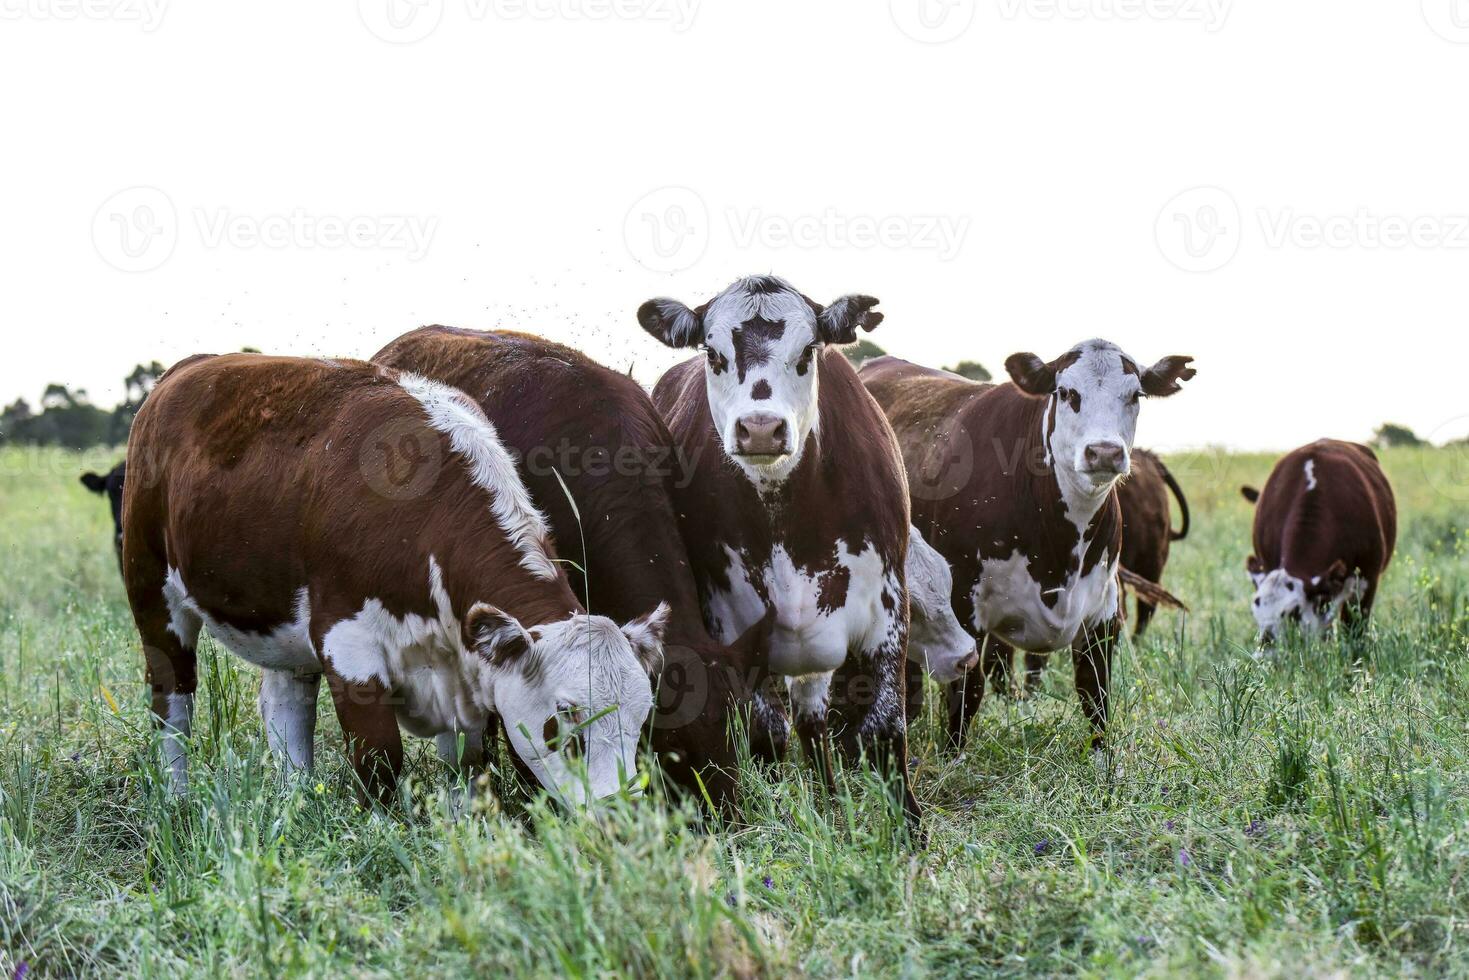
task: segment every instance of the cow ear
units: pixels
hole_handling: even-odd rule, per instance
[[[105,492],[106,486],[106,478],[93,472],[87,472],[80,477],[80,482],[90,491],[100,494]]]
[[[702,315],[676,300],[665,298],[658,298],[644,302],[637,312],[638,321],[645,331],[667,346],[675,348],[695,347],[704,341],[704,327]]]
[[[1348,570],[1342,559],[1336,559],[1328,569],[1323,579],[1331,588],[1331,594],[1335,595],[1344,587],[1348,574]]]
[[[839,298],[822,310],[817,316],[817,331],[819,339],[825,343],[840,345],[856,342],[858,329],[870,332],[884,320],[884,314],[873,309],[880,301],[876,298],[864,295],[848,295]]]
[[[1252,554],[1248,556],[1246,563],[1247,572],[1253,580],[1258,581],[1265,573],[1264,567],[1256,555]]]
[[[1053,365],[1043,361],[1033,353],[1026,352],[1013,354],[1005,360],[1006,369],[1015,385],[1026,393],[1039,396],[1048,395],[1056,388],[1056,373]]]
[[[1192,379],[1196,375],[1196,370],[1188,366],[1193,358],[1188,356],[1171,355],[1160,360],[1142,374],[1141,382],[1143,394],[1152,397],[1166,397],[1181,390],[1180,382]]]
[[[514,617],[495,607],[484,603],[476,603],[466,616],[463,627],[463,642],[467,648],[473,650],[496,667],[503,667],[525,655],[533,643],[532,637]]]
[[[1244,499],[1253,505],[1258,502],[1260,495],[1260,491],[1252,486],[1245,485],[1240,487],[1240,492]]]
[[[630,643],[639,661],[650,675],[655,675],[661,670],[663,658],[663,643],[671,611],[667,602],[661,602],[654,610],[629,622],[622,627],[622,631]]]

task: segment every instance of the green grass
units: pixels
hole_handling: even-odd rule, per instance
[[[613,805],[594,822],[508,797],[458,821],[448,816],[440,771],[426,742],[412,745],[404,794],[392,816],[372,819],[355,805],[328,699],[323,697],[316,776],[286,782],[260,737],[255,675],[206,642],[190,797],[171,802],[153,772],[141,661],[112,556],[107,508],[75,482],[98,458],[4,450],[0,464],[0,978],[24,962],[38,975],[338,974],[643,975],[1175,975],[1469,975],[1469,609],[1469,561],[1462,459],[1440,450],[1387,453],[1402,512],[1401,542],[1368,640],[1286,644],[1275,662],[1255,662],[1244,572],[1250,513],[1234,488],[1268,473],[1267,456],[1170,456],[1194,507],[1194,533],[1175,548],[1165,583],[1194,607],[1189,618],[1160,614],[1146,643],[1122,649],[1116,677],[1110,765],[1093,764],[1064,656],[1053,660],[1043,697],[1028,707],[988,701],[967,754],[955,760],[937,750],[938,719],[931,713],[916,723],[917,791],[928,812],[929,846],[917,852],[895,843],[896,822],[872,776],[848,771],[834,800],[796,766],[775,779],[746,775],[746,825],[712,833],[670,805]]]

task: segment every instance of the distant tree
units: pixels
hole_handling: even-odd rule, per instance
[[[116,444],[125,443],[134,417],[165,370],[164,366],[156,360],[146,365],[138,364],[125,378],[125,400],[112,410],[109,428],[109,442]]]
[[[1425,443],[1409,428],[1398,424],[1385,422],[1376,429],[1373,438],[1373,444],[1380,448],[1421,446]]]
[[[983,365],[978,362],[967,360],[962,360],[954,366],[944,369],[974,381],[985,382],[992,380],[992,375]]]
[[[860,366],[865,360],[887,354],[884,350],[869,340],[862,339],[853,344],[843,348],[843,352],[854,367]]]
[[[29,427],[34,416],[28,403],[23,398],[19,398],[0,412],[0,441],[19,442],[29,441]]]
[[[111,426],[111,413],[91,404],[84,389],[74,391],[61,384],[53,383],[46,387],[41,400],[43,411],[25,421],[22,432],[18,433],[16,441],[80,449],[108,442]]]
[[[249,346],[245,346],[240,349],[240,352],[245,353],[251,353],[256,354],[261,353],[261,349]]]

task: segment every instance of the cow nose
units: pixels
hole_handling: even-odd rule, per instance
[[[979,657],[977,649],[970,652],[966,657],[957,664],[957,669],[962,673],[966,673],[978,665],[979,661]]]
[[[1125,450],[1123,446],[1117,443],[1106,442],[1089,444],[1085,447],[1084,456],[1087,471],[1107,471],[1115,473],[1119,473],[1123,471],[1125,464]]]
[[[769,456],[779,456],[787,453],[787,426],[785,420],[769,413],[755,413],[738,419],[736,427],[736,450],[739,455]]]

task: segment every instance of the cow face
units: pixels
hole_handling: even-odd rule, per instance
[[[617,793],[635,777],[640,731],[654,705],[650,674],[658,669],[669,608],[666,604],[620,628],[606,617],[581,615],[528,630],[505,612],[482,603],[473,606],[464,626],[465,644],[490,663],[490,701],[501,717],[512,748],[544,787],[568,804],[582,804]]]
[[[122,563],[122,524],[121,520],[125,467],[125,461],[119,463],[104,476],[90,471],[82,475],[79,480],[87,489],[108,499],[114,523],[114,546],[120,570]]]
[[[1338,559],[1322,574],[1304,579],[1291,575],[1283,567],[1267,571],[1257,557],[1250,555],[1246,566],[1256,589],[1251,606],[1263,644],[1271,644],[1288,623],[1295,623],[1306,636],[1322,635],[1336,620],[1344,604],[1361,598],[1360,579],[1350,575],[1344,563]]]
[[[771,275],[741,279],[696,311],[671,298],[650,300],[637,311],[643,329],[671,347],[700,347],[706,354],[705,376],[710,413],[726,454],[758,485],[782,481],[799,463],[805,443],[818,424],[818,358],[825,345],[852,343],[859,329],[871,331],[883,318],[872,309],[879,301],[869,296],[844,296],[823,309],[784,281]]]
[[[1092,496],[1103,496],[1129,471],[1131,450],[1142,397],[1165,397],[1181,390],[1180,382],[1195,376],[1189,357],[1170,356],[1143,370],[1115,345],[1102,339],[1084,342],[1053,361],[1045,362],[1032,353],[1017,353],[1006,360],[1006,368],[1015,384],[1028,394],[1049,397],[1044,436],[1050,462],[1064,487]]]
[[[905,575],[910,605],[909,659],[921,665],[940,683],[955,682],[979,662],[975,638],[964,630],[952,608],[953,576],[948,562],[922,538],[917,529],[911,528],[905,568]]]

